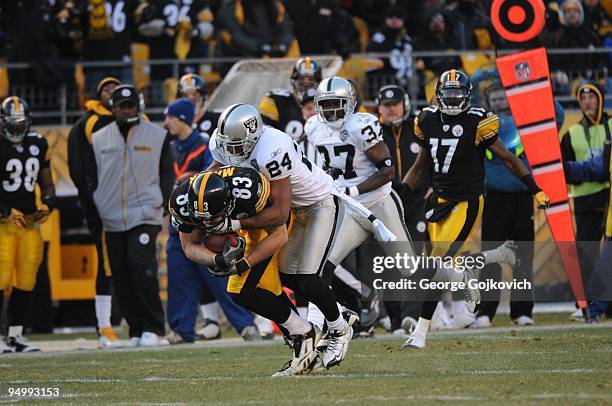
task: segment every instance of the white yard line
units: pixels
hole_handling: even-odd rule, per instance
[[[81,339],[65,341],[58,340],[42,341],[35,342],[43,351],[35,353],[23,354],[0,354],[0,359],[5,359],[29,357],[49,357],[88,353],[120,352],[120,353],[141,351],[150,353],[152,352],[174,350],[178,351],[261,346],[282,345],[283,341],[279,336],[272,340],[248,342],[236,337],[174,346],[127,348],[108,350],[97,350],[97,340],[87,340]],[[428,336],[428,340],[460,338],[491,339],[498,339],[500,334],[517,334],[503,337],[505,339],[521,339],[526,334],[550,331],[560,331],[594,329],[612,329],[612,321],[589,324],[580,323],[523,327],[513,326],[482,329],[445,330],[431,331]],[[389,334],[375,335],[374,340],[392,340],[400,343],[405,339]]]

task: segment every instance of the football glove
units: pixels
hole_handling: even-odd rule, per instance
[[[223,250],[221,254],[217,254],[214,259],[216,266],[222,268],[228,268],[244,257],[246,247],[246,243],[245,239],[241,237],[237,237],[238,243],[236,247],[232,246],[230,239],[226,237]]]
[[[33,214],[32,218],[35,223],[41,224],[47,221],[49,216],[51,212],[50,208],[45,204],[41,205],[38,211]]]
[[[28,223],[26,218],[24,214],[20,211],[14,208],[11,208],[11,213],[9,217],[9,221],[17,228],[20,229],[24,229],[27,227]]]
[[[535,200],[539,209],[545,209],[549,206],[550,198],[544,191],[541,190],[535,194],[534,197]]]

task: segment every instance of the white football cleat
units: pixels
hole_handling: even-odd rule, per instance
[[[470,313],[474,313],[477,307],[481,300],[480,292],[477,285],[471,288],[469,282],[472,281],[478,282],[479,274],[480,271],[475,268],[466,268],[463,273],[463,281],[465,285],[465,289],[463,291],[465,299],[467,309]]]
[[[325,369],[322,363],[321,357],[317,355],[315,359],[301,374],[316,374],[321,372]],[[283,377],[294,376],[291,367],[291,361],[287,361],[281,369],[272,375],[272,377]]]
[[[310,331],[303,335],[292,335],[291,337],[293,348],[293,358],[291,362],[291,372],[295,375],[299,375],[307,371],[309,366],[311,365],[318,355],[316,349],[319,342],[322,336],[321,330],[314,324],[310,323],[312,327]]]
[[[256,326],[252,325],[254,326],[248,326],[243,328],[240,333],[241,337],[246,341],[256,341],[261,339],[260,333],[259,332]]]
[[[13,348],[12,348],[7,345],[3,336],[0,336],[0,354],[3,353],[12,353],[14,352]]]
[[[13,348],[15,352],[21,352],[25,353],[32,352],[37,352],[41,349],[31,344],[28,339],[21,335],[16,335],[18,336],[9,337],[8,342],[7,341],[8,346]]]
[[[476,321],[475,321],[471,324],[469,326],[470,329],[489,328],[491,327],[491,322],[489,316],[484,315],[482,316],[477,317]]]
[[[452,329],[453,327],[451,319],[442,301],[441,300],[438,304],[431,321],[430,330],[445,330]]]
[[[401,327],[408,335],[412,333],[415,329],[417,325],[417,321],[413,318],[409,316],[407,316],[403,318],[401,323]]]
[[[165,338],[161,338],[156,334],[152,332],[143,332],[140,338],[139,342],[139,346],[146,347],[154,347],[162,345],[169,345],[169,341]]]
[[[210,340],[217,339],[221,337],[221,331],[218,322],[209,319],[205,319],[202,328],[196,332],[196,337],[206,340]]]
[[[98,348],[120,348],[121,344],[116,335],[112,327],[104,327],[99,331]]]
[[[468,327],[476,321],[476,317],[474,313],[473,313],[467,311],[460,314],[453,316],[452,323],[452,329],[463,329]]]
[[[515,319],[513,319],[513,323],[519,326],[530,326],[534,325],[534,321],[531,317],[524,315],[522,315]]]
[[[575,312],[570,315],[570,320],[574,321],[583,322],[585,321],[584,315],[582,309],[578,308]]]
[[[510,267],[514,267],[516,263],[516,254],[517,246],[515,242],[511,240],[505,242],[501,245],[493,250],[483,251],[482,253],[485,257],[485,261],[487,264],[492,263],[508,264]]]
[[[126,348],[134,348],[139,346],[140,344],[140,337],[131,337],[130,339],[123,343],[123,347]]]
[[[324,367],[328,369],[339,364],[345,358],[348,348],[348,346],[353,336],[353,328],[348,322],[344,329],[340,330],[330,330],[328,333],[328,344],[323,356],[322,362]]]
[[[422,349],[426,348],[426,338],[423,336],[419,334],[419,335],[412,333],[404,343],[402,346],[403,348],[412,349]]]

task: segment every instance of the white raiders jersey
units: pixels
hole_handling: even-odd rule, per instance
[[[327,167],[340,169],[343,174],[338,181],[343,187],[356,186],[378,171],[375,163],[370,160],[366,154],[366,150],[383,141],[381,124],[376,117],[368,113],[353,113],[339,130],[334,130],[319,120],[318,116],[311,117],[304,126],[308,141],[315,146],[317,150],[324,158],[324,162]],[[390,194],[391,190],[391,181],[375,190],[353,197],[365,206],[369,207]]]
[[[333,179],[322,170],[307,159],[298,145],[289,135],[272,127],[264,126],[262,134],[251,152],[250,156],[238,166],[251,167],[259,171],[271,182],[289,177],[292,190],[292,207],[305,207],[319,202],[336,191]],[[224,165],[232,164],[224,159],[219,152],[216,134],[214,134],[208,144],[214,159]]]

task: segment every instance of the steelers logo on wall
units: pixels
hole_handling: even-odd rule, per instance
[[[503,38],[512,42],[526,42],[536,37],[541,32],[545,25],[545,6],[543,0],[494,0],[491,9],[491,17],[492,23],[497,33]]]

